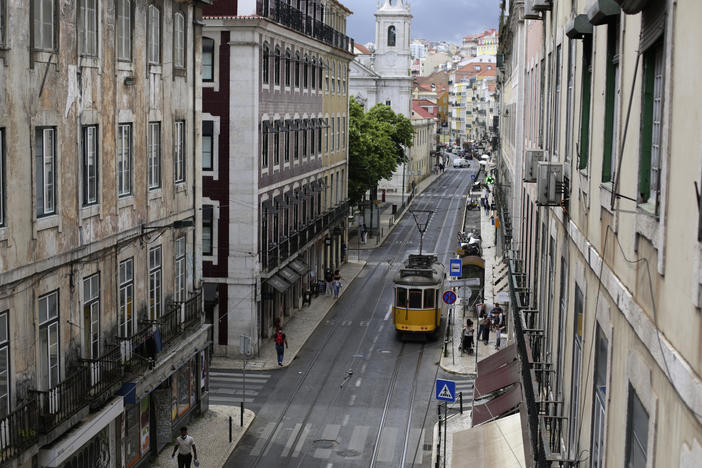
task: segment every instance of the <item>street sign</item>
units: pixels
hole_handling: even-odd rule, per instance
[[[491,176],[487,176],[485,180],[485,181],[487,185],[491,185],[495,182],[493,177]]]
[[[453,304],[456,300],[457,299],[456,294],[452,291],[446,291],[443,295],[443,301],[447,304]]]
[[[471,181],[474,181],[476,178],[476,174],[471,174]]]
[[[459,277],[462,275],[462,263],[461,259],[450,259],[450,276],[454,276]]]
[[[437,379],[435,387],[436,389],[436,399],[441,401],[454,402],[456,393],[456,385],[455,381],[445,380],[441,379]]]
[[[444,282],[445,286],[453,288],[456,287],[468,287],[475,286],[480,287],[480,278],[466,278],[464,279],[457,279],[451,280]]]
[[[251,342],[251,337],[246,335],[240,335],[240,353],[244,356],[248,357],[252,355]]]

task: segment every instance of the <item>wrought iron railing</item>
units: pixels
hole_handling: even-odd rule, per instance
[[[116,345],[109,348],[103,355],[96,359],[86,359],[82,360],[83,365],[88,369],[90,381],[89,392],[92,407],[98,406],[105,402],[112,396],[112,392],[116,385],[120,384],[123,374],[122,358],[120,346]]]
[[[90,400],[90,381],[89,368],[80,366],[64,380],[48,390],[30,390],[30,394],[36,395],[38,405],[39,422],[37,427],[40,432],[47,433],[72,417],[89,404]]]
[[[33,445],[38,439],[38,420],[37,401],[35,397],[22,403],[13,411],[0,419],[0,463],[6,462],[14,458]]]
[[[184,301],[174,302],[169,306],[168,312],[161,316],[156,322],[164,345],[168,345],[175,339],[184,334],[187,329],[200,323],[202,307],[201,300],[201,292],[197,291],[190,298]]]
[[[119,343],[121,360],[124,367],[125,373],[132,373],[137,372],[152,366],[155,360],[156,356],[155,348],[149,343],[149,338],[153,337],[154,329],[152,322],[146,322],[137,332],[127,337],[116,337]]]

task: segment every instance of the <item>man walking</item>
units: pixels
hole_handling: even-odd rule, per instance
[[[190,468],[193,455],[195,459],[195,466],[199,466],[196,447],[195,448],[194,440],[187,432],[187,427],[183,426],[180,430],[181,436],[177,438],[172,455],[173,459],[177,451],[178,454],[178,468]]]
[[[276,349],[278,365],[281,366],[283,365],[284,353],[285,348],[288,347],[288,344],[286,336],[283,332],[281,328],[278,328],[274,336],[275,348]]]

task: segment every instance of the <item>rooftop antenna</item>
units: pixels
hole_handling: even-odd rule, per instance
[[[419,255],[422,255],[423,239],[424,234],[427,228],[433,214],[433,210],[410,210],[415,222],[420,235],[419,251]]]

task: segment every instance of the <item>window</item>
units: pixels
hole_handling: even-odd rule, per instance
[[[338,66],[337,71],[337,93],[341,93],[342,90],[341,85],[342,66],[340,61],[337,65]]]
[[[308,148],[307,141],[307,121],[302,121],[302,126],[301,130],[302,134],[302,157],[306,157]]]
[[[118,129],[117,154],[117,178],[118,196],[126,196],[131,194],[131,124],[119,124]]]
[[[331,120],[331,151],[334,152],[335,150],[335,124],[335,120],[333,117],[329,120]]]
[[[35,134],[36,144],[36,163],[35,167],[36,187],[36,213],[37,217],[55,214],[56,182],[55,134],[56,128],[38,127]]]
[[[386,106],[391,107],[391,100],[386,100],[385,103]]]
[[[162,255],[161,246],[155,246],[157,247],[150,248],[148,253],[149,271],[149,320],[155,320],[161,316],[162,308]]]
[[[314,156],[315,152],[315,127],[314,120],[310,120],[309,123],[309,129],[310,151],[310,156]]]
[[[175,244],[175,302],[182,302],[186,300],[187,275],[186,268],[186,236],[182,236],[176,239]]]
[[[304,89],[308,89],[309,64],[309,60],[307,56],[306,55],[304,60],[303,77],[303,87]]]
[[[329,152],[329,133],[330,131],[329,126],[327,122],[327,119],[325,119],[325,152]]]
[[[9,369],[9,321],[9,311],[0,312],[0,417],[4,417],[9,413],[10,409],[9,393],[10,385],[9,378],[10,374]]]
[[[318,125],[317,136],[317,148],[319,153],[323,152],[322,151],[322,138],[323,122],[322,118],[317,120]]]
[[[573,124],[574,89],[575,62],[576,40],[570,40],[569,44],[567,78],[567,84],[566,131],[566,146],[564,158],[566,162],[570,161],[572,148]]]
[[[295,60],[295,87],[298,88],[300,87],[301,67],[300,53],[296,53]]]
[[[269,121],[263,121],[262,124],[261,152],[262,157],[261,162],[262,168],[268,168],[269,148],[268,136],[269,128]]]
[[[320,92],[322,90],[323,82],[323,65],[321,59],[320,59],[318,71],[318,88]]]
[[[82,135],[83,169],[82,173],[83,177],[82,183],[83,187],[83,205],[86,206],[98,203],[98,130],[97,126],[92,125],[82,127]]]
[[[173,61],[176,68],[185,68],[185,22],[183,13],[177,11],[174,15],[174,39],[173,50],[174,56]]]
[[[6,37],[6,27],[7,29],[6,20],[6,8],[7,8],[5,0],[0,0],[0,45],[5,45],[7,40]],[[1,406],[0,409],[1,412]]]
[[[281,54],[280,50],[277,46],[275,50],[274,63],[274,85],[276,86],[280,86],[280,80]]]
[[[286,50],[285,59],[285,86],[290,88],[291,84],[291,58],[290,49]]]
[[[53,51],[56,49],[57,33],[55,25],[56,17],[56,0],[32,0],[33,28],[33,45],[34,49],[48,51]]]
[[[561,89],[561,80],[562,52],[561,45],[558,45],[556,50],[555,71],[554,99],[553,103],[554,107],[553,112],[554,117],[552,130],[553,132],[553,138],[552,149],[555,159],[558,160],[559,147],[560,127]]]
[[[289,164],[290,160],[290,140],[291,124],[290,120],[285,122],[284,137],[284,162]]]
[[[310,75],[311,81],[311,89],[314,90],[316,89],[316,73],[317,75],[316,68],[316,59],[312,59],[311,72],[311,77]]]
[[[83,280],[83,314],[85,335],[86,357],[89,359],[97,359],[100,354],[100,297],[99,290],[100,286],[99,273],[97,273],[88,277]]]
[[[154,5],[149,5],[148,10],[148,64],[160,64],[160,10]]]
[[[663,40],[658,40],[656,44],[644,52],[643,59],[643,91],[639,179],[639,204],[650,204],[652,213],[659,214],[661,156],[662,120],[663,110],[664,53]]]
[[[129,258],[119,263],[119,330],[118,335],[122,337],[128,337],[132,335],[136,329],[135,318],[133,314],[134,308],[134,278],[133,273],[134,269],[133,262],[133,258]]]
[[[614,171],[617,151],[617,138],[619,98],[619,21],[608,24],[607,29],[607,46],[606,79],[604,128],[604,149],[602,169],[602,182],[610,182],[612,179],[612,172]]]
[[[578,168],[582,170],[587,170],[589,154],[589,137],[591,88],[592,76],[592,36],[587,35],[583,40],[582,75],[581,119],[580,120],[580,142],[578,150],[579,156],[579,161]]]
[[[214,79],[214,40],[207,37],[202,37],[202,57],[201,61],[202,73],[202,78],[203,82],[212,82]]]
[[[55,291],[39,298],[38,304],[40,364],[40,370],[41,388],[46,389],[52,388],[58,384],[60,380],[59,371],[59,306],[58,302],[59,296],[59,291]]]
[[[202,254],[205,256],[211,256],[213,253],[213,205],[203,205],[203,215],[202,244]]]
[[[583,324],[584,302],[584,296],[580,286],[576,284],[575,288],[574,319],[573,360],[570,398],[569,419],[573,424],[569,424],[569,446],[572,450],[570,456],[575,457],[576,440],[578,436],[578,429],[580,416],[578,407],[580,398],[580,378],[582,362],[582,340]]]
[[[400,287],[396,288],[396,307],[401,307],[406,308],[407,306],[407,289],[405,288],[398,288]]]
[[[607,371],[608,341],[598,323],[597,328],[595,358],[594,381],[594,387],[591,444],[591,468],[604,468],[604,453],[605,419],[606,397]]]
[[[132,55],[132,33],[131,0],[118,0],[117,7],[117,52],[118,60],[123,61],[131,61]]]
[[[5,225],[5,183],[5,158],[4,135],[4,129],[0,128],[0,227]]]
[[[336,147],[337,149],[341,149],[341,118],[337,116],[337,130],[336,139],[337,137],[336,143]]]
[[[422,308],[422,289],[409,289],[409,308],[416,309]]]
[[[387,32],[387,43],[388,47],[394,47],[396,44],[396,30],[395,26],[389,26]]]
[[[160,132],[160,122],[149,122],[148,143],[148,188],[151,190],[160,188],[161,184]]]
[[[279,121],[275,121],[273,131],[274,131],[273,136],[273,153],[274,165],[276,166],[280,164],[280,125]]]
[[[213,138],[214,132],[214,128],[213,121],[202,120],[202,166],[203,170],[213,170],[213,146],[214,142]]]
[[[78,28],[79,44],[81,55],[90,56],[97,56],[97,16],[98,18],[97,0],[80,0],[80,6],[78,24]]]
[[[637,468],[646,466],[647,458],[647,445],[649,416],[647,412],[633,387],[629,384],[628,410],[627,413],[627,436],[626,457],[625,464],[626,468]]]
[[[325,89],[328,94],[330,90],[329,75],[329,62],[327,59],[325,69]]]
[[[269,56],[270,54],[268,45],[264,44],[263,48],[262,65],[262,80],[264,85],[269,85]]]
[[[176,121],[174,125],[174,173],[176,183],[185,182],[185,121]]]
[[[342,117],[342,128],[341,126],[342,132],[342,148],[346,148],[346,118],[344,117]]]
[[[294,138],[294,160],[298,161],[299,157],[299,141],[300,125],[300,121],[296,119],[295,123]]]
[[[425,290],[424,291],[424,297],[423,306],[425,309],[428,308],[435,308],[434,299],[435,294],[434,296],[433,290],[429,289]]]

